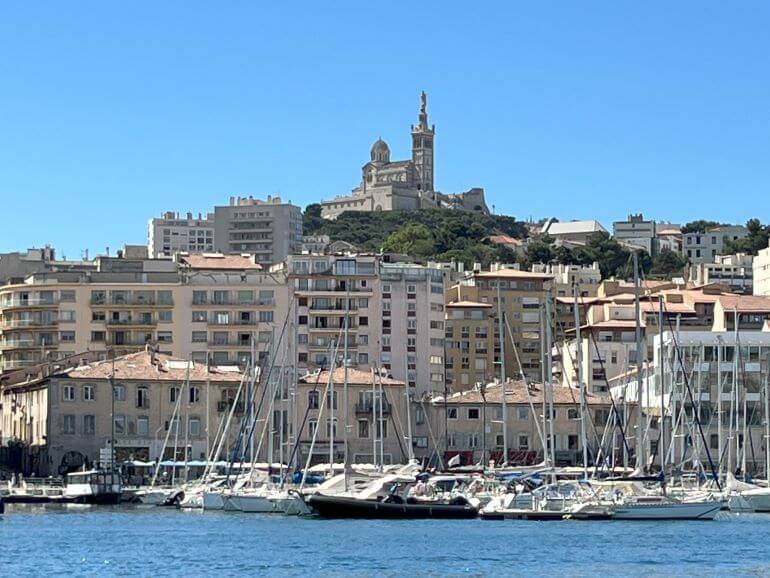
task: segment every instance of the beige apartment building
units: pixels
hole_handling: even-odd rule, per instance
[[[447,384],[452,391],[466,390],[478,382],[488,382],[490,377],[501,377],[501,363],[500,344],[497,338],[497,296],[499,290],[503,314],[508,326],[505,348],[505,363],[506,375],[510,378],[523,374],[530,380],[541,380],[541,316],[547,291],[551,289],[552,275],[504,268],[494,268],[490,271],[476,272],[450,289],[447,294],[446,356],[448,363],[446,374]],[[486,332],[482,325],[486,319]],[[452,304],[461,304],[458,308]],[[490,305],[489,310],[483,305]]]
[[[24,282],[0,287],[0,371],[7,371],[86,351],[109,351],[118,356],[143,349],[148,342],[165,354],[219,364],[242,364],[253,355],[265,355],[275,329],[287,319],[290,298],[283,272],[265,272],[248,255],[180,255],[176,261],[117,258],[96,258],[96,270],[79,272],[49,272],[31,275]]]
[[[219,367],[176,359],[146,349],[138,352],[106,360],[83,360],[75,366],[54,366],[50,375],[35,374],[20,382],[5,385],[2,390],[2,435],[4,442],[15,440],[24,444],[27,452],[27,467],[38,475],[58,475],[87,464],[95,464],[110,454],[114,435],[116,461],[137,460],[154,460],[160,458],[167,436],[170,441],[162,458],[173,458],[175,447],[177,458],[187,460],[206,460],[222,419],[226,419],[242,377],[236,367]]]
[[[345,427],[347,423],[347,439],[349,459],[351,463],[383,464],[406,463],[408,459],[407,436],[407,412],[405,383],[374,372],[351,368],[336,367],[330,375],[328,370],[308,374],[298,379],[296,397],[296,410],[298,417],[299,459],[302,464],[306,462],[312,445],[313,453],[310,464],[329,463],[331,449],[335,462],[340,463],[345,459]],[[302,424],[302,416],[307,416],[307,420]]]
[[[348,366],[364,370],[373,367],[382,368],[391,377],[405,381],[418,395],[430,391],[443,391],[444,327],[444,290],[447,272],[439,267],[387,261],[382,255],[293,255],[287,261],[287,272],[291,289],[296,298],[297,350],[297,363],[300,370],[328,369],[336,349],[338,361],[342,360],[347,326]]]
[[[474,464],[491,459],[499,463],[503,456],[502,387],[500,383],[492,383],[450,394],[447,398],[437,397],[425,405],[427,418],[431,423],[430,428],[420,424],[421,415],[416,417],[418,435],[427,436],[428,444],[436,444],[446,460],[459,454],[462,464]],[[518,380],[509,382],[506,386],[508,462],[513,465],[529,465],[541,462],[544,458],[542,438],[543,386]],[[555,455],[557,465],[574,465],[582,462],[582,444],[580,438],[579,389],[557,385],[553,387]],[[606,423],[612,414],[612,401],[608,394],[587,392],[586,399],[590,414],[588,422],[589,455],[593,456],[598,453],[595,430],[601,438]],[[605,452],[622,450],[620,433],[618,428],[615,436],[608,436]]]

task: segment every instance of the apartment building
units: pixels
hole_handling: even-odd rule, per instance
[[[446,380],[451,391],[466,390],[478,381],[484,382],[491,381],[482,377],[501,376],[502,359],[500,344],[497,338],[497,296],[499,291],[502,311],[508,327],[505,345],[505,373],[509,378],[523,374],[532,380],[541,380],[541,311],[544,306],[546,292],[552,288],[553,275],[492,266],[490,271],[476,272],[447,291],[446,358],[452,360],[452,367],[447,367]],[[470,347],[471,340],[475,340],[476,331],[483,335],[483,322],[486,316],[486,336],[494,338],[493,347],[483,346],[484,338]],[[466,302],[467,307],[453,307],[453,304]],[[482,304],[493,305],[490,312]]]
[[[289,255],[302,252],[302,217],[300,208],[290,203],[283,203],[280,197],[268,196],[266,200],[255,199],[251,197],[231,197],[228,206],[216,206],[214,210],[214,226],[215,250],[224,253],[248,253],[256,255],[257,262],[264,264],[277,264],[285,260]]]
[[[728,242],[740,239],[748,235],[746,227],[738,225],[726,225],[713,228],[705,232],[692,232],[683,234],[682,243],[682,253],[692,264],[714,262],[717,255],[723,255]]]
[[[690,280],[698,286],[713,284],[720,284],[728,287],[730,291],[742,294],[753,294],[753,279],[754,275],[753,266],[754,257],[743,253],[730,255],[715,255],[713,263],[697,263],[690,268]]]
[[[0,433],[4,442],[13,439],[24,444],[26,453],[26,470],[41,475],[58,475],[85,465],[99,463],[103,451],[109,453],[114,435],[116,461],[168,459],[175,457],[173,444],[162,454],[165,437],[169,435],[177,441],[176,458],[181,459],[186,455],[189,460],[206,460],[221,422],[226,417],[242,377],[237,368],[223,368],[176,359],[146,350],[101,361],[82,359],[80,364],[55,368],[51,374],[37,373],[22,381],[2,386]]]
[[[215,248],[215,233],[214,214],[210,213],[204,217],[200,212],[195,218],[190,211],[183,217],[177,212],[165,212],[158,218],[151,218],[148,223],[148,253],[151,258],[169,257],[178,251],[191,252],[213,252]]]
[[[349,455],[351,463],[383,464],[404,463],[408,460],[408,450],[405,439],[408,431],[406,423],[407,415],[406,384],[402,381],[379,374],[372,370],[336,367],[330,375],[329,370],[311,373],[299,378],[297,383],[296,408],[298,417],[307,416],[307,420],[298,432],[298,450],[300,463],[305,463],[312,447],[314,452],[310,463],[329,463],[330,451],[337,463],[344,461],[345,445],[345,425],[348,425],[347,438]]]
[[[587,244],[593,234],[601,232],[606,234],[606,230],[598,221],[592,220],[579,220],[564,222],[560,222],[553,218],[547,220],[541,228],[539,233],[553,238],[556,245],[562,245],[570,247],[577,246],[583,246]]]
[[[296,300],[296,308],[298,367],[308,370],[329,367],[336,349],[338,360],[342,358],[347,317],[348,366],[364,369],[379,366],[394,378],[405,381],[417,394],[443,389],[444,329],[444,294],[447,272],[437,265],[422,266],[409,263],[389,262],[381,255],[293,255],[286,261],[289,283]]]
[[[759,251],[757,256],[753,259],[753,291],[755,295],[759,295],[770,296],[770,247]]]
[[[452,394],[445,398],[439,395],[423,406],[426,414],[416,416],[416,446],[438,446],[422,452],[427,456],[433,451],[440,451],[446,460],[459,455],[462,464],[477,464],[492,460],[501,464],[504,448],[502,412],[502,387],[500,383],[490,383]],[[544,461],[542,422],[543,388],[541,384],[528,384],[516,379],[506,385],[507,420],[505,425],[508,448],[508,463],[512,465],[530,465]],[[580,438],[579,389],[557,385],[553,387],[555,456],[557,465],[575,465],[582,462],[582,444]],[[597,456],[595,429],[599,438],[612,414],[612,401],[609,395],[587,392],[589,456]],[[605,449],[613,447],[617,450],[620,446],[620,430],[612,427],[608,438],[618,438],[614,443],[608,443]]]
[[[613,237],[622,244],[633,247],[642,249],[651,255],[657,250],[655,242],[656,236],[656,222],[652,220],[645,220],[642,213],[637,214],[630,214],[626,221],[617,221],[613,223]]]
[[[714,462],[720,461],[727,471],[743,470],[742,457],[735,447],[745,448],[746,473],[756,476],[764,475],[765,448],[764,403],[765,378],[770,370],[770,332],[747,328],[737,334],[731,330],[688,331],[679,333],[668,331],[654,337],[654,356],[647,371],[643,373],[641,382],[643,406],[651,421],[650,429],[659,431],[660,406],[666,407],[666,435],[677,463],[685,456],[687,461],[697,457],[701,464],[708,465],[707,448]],[[637,375],[618,376],[611,384],[611,391],[616,400],[637,399]],[[656,431],[647,449],[648,455],[657,454]],[[699,415],[700,428],[687,429],[693,415]],[[735,431],[735,408],[739,408],[739,432]],[[747,438],[742,435],[744,414],[747,421]],[[674,432],[671,415],[676,425]],[[753,298],[735,297],[742,300]]]
[[[99,257],[95,261],[94,270],[39,273],[29,276],[23,282],[0,287],[0,370],[7,371],[86,351],[109,351],[118,356],[141,350],[150,342],[160,352],[180,358],[194,357],[199,362],[214,361],[219,364],[242,364],[253,355],[265,355],[275,327],[287,317],[289,300],[284,274],[263,271],[252,257],[214,255],[182,256],[177,261]]]
[[[561,264],[557,263],[549,264],[533,264],[532,271],[553,276],[552,288],[554,297],[572,297],[574,284],[578,286],[580,296],[586,298],[597,296],[599,286],[602,281],[600,268],[598,263],[594,262],[591,266]]]

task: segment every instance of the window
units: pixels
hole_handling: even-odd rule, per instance
[[[207,320],[207,312],[205,311],[193,311],[192,314],[192,321],[195,322],[206,322]]]
[[[115,435],[126,435],[126,415],[114,415],[114,431]]]
[[[172,311],[170,310],[162,310],[158,312],[158,321],[161,323],[171,323],[172,321]]]
[[[176,386],[172,386],[169,390],[169,402],[173,404],[177,401],[180,389],[180,388]]]
[[[207,291],[203,290],[193,290],[193,305],[207,304]]]
[[[308,394],[308,409],[319,409],[319,391],[309,391]]]
[[[138,436],[149,436],[149,417],[138,417],[136,424],[136,432]]]
[[[76,430],[75,419],[75,415],[68,414],[63,415],[62,428],[62,434],[75,434]]]
[[[336,438],[337,436],[337,428],[338,422],[337,417],[333,419],[326,419],[326,436],[331,439],[332,436]]]
[[[369,421],[365,419],[359,419],[358,422],[358,438],[370,438],[369,425]]]
[[[92,315],[92,322],[102,322],[106,320],[106,315],[104,311],[93,311],[91,317]]]
[[[718,434],[711,434],[710,439],[710,448],[713,450],[718,450],[719,448],[719,438]]]
[[[358,364],[361,365],[367,365],[369,360],[368,359],[368,354],[366,353],[359,353],[358,356]]]
[[[516,415],[518,420],[525,420],[529,419],[529,408],[526,406],[518,406],[516,411]]]
[[[310,438],[314,437],[317,430],[318,423],[316,419],[312,419],[308,421],[308,431]]]
[[[75,387],[72,385],[65,385],[62,389],[62,401],[75,401]]]
[[[83,415],[83,431],[84,435],[95,435],[95,425],[96,415]]]
[[[480,412],[479,408],[468,408],[467,411],[467,416],[469,420],[476,420],[480,419]]]
[[[273,322],[273,312],[271,311],[260,311],[259,314],[259,321],[262,323],[269,322]]]
[[[206,343],[208,338],[206,331],[192,331],[192,342],[197,343]]]
[[[448,419],[457,419],[458,415],[457,414],[457,408],[447,408],[447,415]]]
[[[115,401],[125,401],[126,397],[126,389],[124,385],[113,385],[113,396]]]
[[[334,391],[335,392],[328,392],[327,395],[326,404],[327,409],[332,409],[332,408],[336,410],[338,407],[338,392]]]
[[[83,385],[83,401],[94,401],[95,397],[95,390],[93,385]]]
[[[190,418],[189,423],[188,432],[190,436],[195,437],[200,436],[201,430],[201,422],[199,418]]]
[[[92,331],[91,334],[91,341],[94,342],[104,342],[105,340],[105,332],[103,331]]]
[[[149,400],[150,402],[149,394],[149,390],[146,386],[141,386],[137,388],[136,395],[136,408],[149,408]]]
[[[388,437],[388,430],[387,423],[388,423],[386,419],[377,420],[377,438],[383,439]]]
[[[172,341],[172,332],[164,331],[159,331],[157,334],[157,341],[161,343],[171,343]]]
[[[60,301],[65,302],[74,302],[76,299],[76,294],[74,290],[60,290]]]
[[[526,434],[519,434],[518,437],[518,449],[521,450],[525,450],[523,451],[529,450],[529,436]]]
[[[421,407],[416,407],[414,412],[415,418],[415,424],[417,425],[421,425],[425,423],[425,412],[423,408]]]
[[[577,408],[568,408],[567,411],[567,418],[570,420],[579,420],[579,409]]]
[[[62,310],[59,314],[59,322],[72,322],[76,321],[75,311],[69,310]]]
[[[75,331],[62,331],[60,334],[60,341],[63,343],[71,343],[75,341],[76,335]]]
[[[200,398],[200,388],[195,386],[190,386],[188,392],[189,390],[189,403],[191,404],[198,403]]]
[[[368,317],[366,316],[359,316],[359,325],[362,326],[368,326]]]

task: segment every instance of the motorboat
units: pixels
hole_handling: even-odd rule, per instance
[[[64,503],[103,504],[119,504],[122,492],[121,478],[119,472],[95,469],[72,473],[65,475],[65,485],[61,496],[53,501]]]

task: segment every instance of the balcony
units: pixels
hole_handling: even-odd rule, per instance
[[[157,325],[157,321],[150,318],[145,319],[108,319],[104,322],[108,327],[112,326],[121,327],[153,327]]]
[[[358,415],[372,415],[373,411],[376,410],[376,415],[380,415],[380,404],[370,401],[358,402],[355,406],[355,413]],[[391,404],[387,402],[382,403],[382,415],[390,415],[391,411]]]
[[[5,360],[0,363],[0,371],[10,371],[24,368],[33,366],[42,363],[41,361],[33,359],[13,359],[9,360]]]
[[[244,413],[245,405],[243,401],[240,401],[236,403],[232,401],[218,401],[217,404],[217,412],[222,413],[229,412],[234,405],[235,407],[234,411],[236,414],[240,414]]]
[[[174,306],[173,300],[169,300],[165,299],[161,301],[153,298],[135,297],[112,297],[108,298],[100,296],[92,296],[90,300],[91,306],[96,307],[154,307],[169,308]]]
[[[58,319],[50,319],[46,320],[38,319],[15,319],[13,320],[0,320],[0,329],[5,331],[9,330],[33,328],[44,328],[55,327],[58,323]]]
[[[207,324],[210,326],[257,326],[257,319],[235,319],[229,318],[227,319],[210,319]]]
[[[27,299],[11,299],[0,304],[0,310],[8,310],[20,308],[42,308],[59,306],[59,299],[55,298],[48,299],[32,298]]]
[[[0,350],[5,351],[27,349],[37,349],[41,348],[54,347],[58,346],[58,340],[46,341],[31,339],[26,340],[7,340],[0,343]]]

